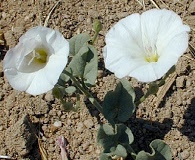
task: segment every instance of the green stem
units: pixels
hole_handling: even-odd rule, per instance
[[[95,33],[92,39],[91,44],[93,45],[95,41],[96,40],[99,33],[100,32],[95,32]]]
[[[136,158],[136,154],[132,147],[131,147],[129,144],[127,148],[128,150],[128,151],[133,159],[135,160]]]
[[[83,86],[81,86],[77,79],[70,73],[68,71],[64,70],[63,73],[64,73],[70,77],[78,89],[86,95],[89,100],[96,108],[101,113],[103,113],[102,107],[97,101],[90,93],[89,91],[83,88]]]
[[[171,75],[172,71],[173,73],[175,68],[173,66],[166,75],[158,82],[153,82],[153,85],[152,83],[150,84],[146,94],[140,98],[136,103],[135,101],[136,106],[137,106],[145,100],[148,96],[154,94],[152,95],[156,95],[156,94],[159,88],[160,87],[165,84],[165,81],[166,79],[169,75],[170,73]]]
[[[147,97],[148,94],[146,92],[146,94],[142,96],[139,100],[135,102],[136,107],[137,106],[143,102],[148,96]]]

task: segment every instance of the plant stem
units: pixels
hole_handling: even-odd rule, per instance
[[[156,85],[155,89],[157,86],[157,90],[154,91],[156,92],[150,92],[153,90],[151,90],[154,85],[152,86],[153,85],[149,85],[149,87],[145,95],[140,98],[136,103],[135,101],[136,106],[137,106],[145,100],[149,95],[154,94],[154,96],[157,92],[159,88],[160,87],[165,84],[165,81],[167,77],[175,71],[175,66],[174,66],[170,69],[169,70],[161,80],[157,83],[158,82],[152,82]]]
[[[128,147],[127,145],[126,148],[128,152],[134,160],[136,159],[136,154],[134,150],[133,149],[129,143]]]
[[[146,92],[146,94],[142,96],[139,100],[135,102],[136,107],[137,106],[143,102],[148,96],[146,96],[147,94]]]
[[[64,73],[70,77],[75,84],[78,89],[86,95],[89,100],[96,108],[100,113],[103,113],[102,107],[97,101],[90,93],[88,90],[87,90],[82,86],[80,84],[76,78],[70,73],[68,71],[64,70],[63,73]]]
[[[92,39],[91,44],[93,45],[95,41],[96,40],[99,33],[100,32],[95,32],[95,33]]]
[[[145,96],[144,94],[136,103],[135,101],[136,106],[137,106],[141,103],[150,95],[156,95],[156,93],[157,93],[159,88],[159,84],[158,84],[155,82],[152,83],[151,84],[150,82],[149,87],[146,93],[145,92]]]

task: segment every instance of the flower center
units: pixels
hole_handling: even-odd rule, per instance
[[[29,66],[33,61],[39,63],[39,64],[43,64],[47,62],[47,55],[48,55],[46,51],[47,50],[40,48],[42,49],[36,49],[32,51],[30,55],[32,56],[32,57],[28,63]]]
[[[149,45],[150,46],[145,48],[146,53],[145,60],[150,63],[153,62],[157,62],[159,58],[159,55],[157,54],[157,50],[156,46],[153,46],[153,47]]]
[[[147,57],[146,55],[145,60],[150,63],[151,62],[157,62],[159,57],[157,54],[153,54],[148,56]]]
[[[39,70],[45,67],[47,63],[48,59],[50,55],[48,51],[44,48],[37,48],[33,50],[33,51],[26,55],[22,61],[18,66],[18,70],[25,73],[31,73]]]

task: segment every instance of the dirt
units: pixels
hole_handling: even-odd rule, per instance
[[[96,160],[101,152],[101,147],[97,145],[96,138],[99,122],[104,120],[90,103],[84,101],[81,106],[78,112],[64,112],[59,101],[52,96],[51,92],[38,96],[32,96],[23,92],[19,92],[11,88],[3,74],[2,65],[2,61],[7,49],[13,47],[17,44],[19,37],[31,27],[43,24],[50,11],[57,1],[53,0],[30,0],[26,1],[22,0],[0,0],[0,28],[4,34],[7,46],[1,46],[0,59],[0,155],[7,155],[19,159],[32,160],[41,159],[38,149],[38,144],[36,136],[40,131],[42,134],[41,138],[43,146],[47,152],[49,159],[60,159],[60,148],[56,145],[55,141],[58,136],[62,135],[68,140],[67,148],[70,158],[76,160]],[[179,59],[176,68],[176,76],[162,100],[160,99],[160,104],[156,107],[153,95],[150,97],[144,103],[139,105],[134,116],[126,123],[131,127],[132,131],[135,136],[134,147],[137,152],[142,149],[149,150],[148,144],[154,139],[158,138],[162,139],[169,144],[172,150],[174,160],[195,160],[195,154],[195,60],[188,48],[187,52]],[[156,6],[149,0],[145,0],[143,6],[135,0],[62,0],[53,11],[48,21],[48,27],[59,30],[68,39],[77,34],[87,32],[93,36],[92,24],[94,19],[97,18],[102,22],[103,28],[95,44],[98,50],[99,56],[99,66],[98,79],[96,85],[92,90],[97,97],[101,102],[107,92],[115,88],[117,80],[114,75],[104,69],[102,54],[102,48],[105,44],[104,39],[105,35],[111,26],[120,19],[128,15],[136,12],[141,13]],[[189,25],[191,29],[190,36],[190,43],[195,46],[195,0],[156,0],[155,3],[161,8],[167,8],[173,10],[181,16],[184,22]],[[135,88],[138,95],[143,93],[148,85],[137,82],[133,77],[130,81]],[[62,123],[58,128],[54,128],[53,124],[57,121]]]

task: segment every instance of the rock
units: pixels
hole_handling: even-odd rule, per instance
[[[179,88],[183,88],[184,87],[185,77],[183,76],[179,77],[177,77],[176,82],[176,87]]]
[[[180,154],[183,159],[187,159],[190,155],[190,154],[188,150],[184,150],[184,151],[180,153]]]
[[[105,75],[104,74],[103,70],[98,70],[98,76],[96,77],[101,78]]]
[[[195,26],[194,22],[195,20],[195,16],[193,15],[189,16],[187,16],[186,19],[187,24],[192,27],[194,27]]]
[[[62,122],[60,121],[55,121],[53,125],[56,127],[61,127],[62,126]]]
[[[9,44],[9,46],[13,47],[14,46],[16,42],[15,41],[15,37],[13,36],[13,32],[10,30],[6,31],[6,33],[5,31],[4,36],[6,40],[7,44]]]
[[[99,14],[98,11],[94,10],[95,9],[90,9],[88,12],[89,17],[98,17]]]
[[[54,152],[55,150],[55,145],[54,144],[50,144],[48,147],[48,149],[50,152]]]
[[[129,13],[127,12],[120,12],[122,13],[118,13],[117,16],[120,20],[121,19],[129,15]]]
[[[78,21],[83,22],[85,20],[85,16],[83,15],[79,15],[78,17]]]
[[[4,130],[3,129],[3,126],[0,126],[0,131]]]
[[[86,142],[83,144],[82,145],[84,151],[89,147],[90,143],[88,142]]]
[[[84,125],[88,128],[92,128],[92,127],[94,124],[92,120],[93,119],[89,119],[84,121]]]
[[[2,18],[5,19],[6,19],[7,15],[5,12],[2,12]]]
[[[45,101],[41,99],[42,100],[38,99],[36,100],[35,100],[34,104],[35,102],[35,104],[33,108],[33,112],[32,110],[33,113],[31,114],[38,115],[43,115],[47,113],[48,113],[49,109],[49,107]],[[38,104],[40,105],[37,105]]]
[[[82,132],[83,131],[83,127],[84,127],[82,122],[79,122],[77,125],[76,131],[78,132]]]
[[[179,60],[176,66],[176,73],[179,75],[184,75],[186,72],[187,66],[186,68],[187,65],[185,61],[181,62],[181,60]]]
[[[54,99],[54,97],[51,91],[47,92],[45,96],[45,100],[49,102],[49,101],[53,101]]]
[[[189,6],[189,10],[188,8],[189,12],[193,13],[194,11],[195,13],[195,1],[192,1]]]
[[[186,87],[190,87],[192,83],[191,79],[187,79],[186,82]]]
[[[7,147],[8,148],[13,152],[17,152],[18,155],[24,157],[22,156],[26,156],[30,151],[31,150],[33,145],[36,140],[36,136],[34,135],[37,134],[32,132],[36,130],[34,128],[33,130],[33,125],[28,115],[24,115],[21,119],[14,124],[9,127],[6,131],[6,135],[5,143]]]

